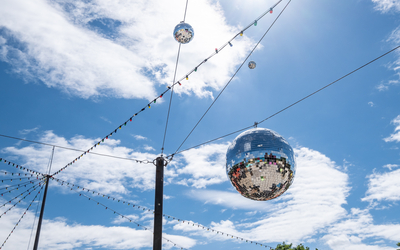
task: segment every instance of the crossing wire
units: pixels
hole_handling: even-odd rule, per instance
[[[194,127],[187,136],[175,152],[174,154],[176,154],[190,136],[197,127],[202,120],[215,103],[221,95],[231,82],[236,75],[240,70],[247,60],[258,46],[273,26],[285,10],[290,3],[292,1],[290,0],[288,2],[273,22],[258,42],[250,52],[249,54],[238,68],[236,71],[221,91],[208,108],[203,115],[199,120]],[[250,24],[246,29],[250,27],[252,25]],[[280,0],[275,6],[281,2]],[[261,16],[256,20],[258,20],[263,16]]]
[[[288,109],[303,101],[312,96],[332,85],[345,78],[358,71],[372,63],[389,54],[395,51],[400,48],[400,46],[398,46],[381,55],[352,71],[332,82],[315,91],[308,95],[289,105],[275,113],[260,121],[252,125],[235,131],[222,136],[216,138],[188,148],[167,156],[167,158],[172,158],[174,155],[182,153],[191,149],[193,149],[210,143],[224,138],[226,137],[246,130],[264,122],[279,114]]]

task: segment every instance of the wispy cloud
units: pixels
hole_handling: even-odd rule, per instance
[[[144,145],[144,150],[149,151],[154,151],[156,150],[152,147],[148,145]]]
[[[383,173],[374,173],[367,177],[369,180],[368,185],[368,189],[366,193],[366,197],[361,200],[363,201],[371,201],[375,200],[379,201],[384,200],[391,201],[395,201],[400,200],[400,195],[398,182],[400,178],[400,169],[392,171]]]
[[[105,121],[106,121],[106,122],[111,124],[112,122],[108,119],[102,116],[99,118]]]
[[[400,81],[398,80],[390,80],[390,81],[383,83],[381,83],[377,86],[375,87],[380,91],[384,91],[389,90],[389,87],[392,86],[399,85],[400,83]]]
[[[375,3],[375,9],[384,13],[388,12],[389,10],[393,9],[397,11],[400,11],[400,1],[398,0],[372,0],[373,3]]]
[[[394,132],[388,137],[384,138],[384,141],[387,142],[400,142],[400,115],[399,115],[390,122],[396,126]]]
[[[0,10],[0,24],[3,28],[0,44],[0,59],[12,65],[15,72],[26,77],[38,79],[50,87],[56,87],[70,94],[85,98],[104,96],[153,99],[156,95],[156,86],[169,84],[173,74],[177,50],[167,48],[178,48],[178,44],[173,38],[171,33],[173,29],[181,20],[176,17],[177,6],[181,6],[181,2],[177,0],[168,1],[156,0],[144,2],[106,0],[102,1],[77,1],[61,0],[50,2],[42,0],[28,2],[21,0],[3,0]],[[196,35],[194,40],[185,47],[185,56],[181,56],[178,76],[183,76],[212,53],[214,49],[224,43],[239,31],[238,27],[228,26],[220,5],[205,1],[193,1],[189,8],[194,9],[187,21],[195,28]],[[195,94],[200,97],[212,96],[211,90],[221,88],[229,78],[235,67],[250,49],[251,41],[247,37],[242,37],[235,42],[234,47],[207,62],[190,79],[191,84],[185,84],[175,90],[178,93]],[[112,35],[105,35],[103,31],[109,30],[107,23],[112,25]],[[93,25],[94,21],[106,27],[100,28]],[[207,12],[207,19],[203,17]]]
[[[20,134],[25,135],[26,135],[32,132],[36,132],[39,128],[40,127],[34,127],[36,128],[28,129],[24,129],[19,131]]]
[[[133,135],[136,140],[147,140],[147,137],[146,137],[139,135]]]
[[[225,161],[225,154],[229,144],[208,144],[210,145],[203,146],[199,148],[193,149],[183,152],[181,157],[176,157],[177,163],[175,163],[175,166],[179,166],[177,169],[177,173],[181,176],[187,175],[190,177],[183,177],[180,182],[191,185],[197,188],[203,188],[209,185],[222,183],[227,180],[225,169],[226,162]]]
[[[388,168],[391,172],[392,168],[395,168],[400,167],[400,165],[396,164],[387,164],[382,167],[384,168]]]

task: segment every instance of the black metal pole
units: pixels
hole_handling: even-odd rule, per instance
[[[46,175],[46,184],[44,193],[42,203],[40,215],[37,228],[35,240],[34,246],[33,250],[37,250],[38,246],[40,233],[44,210],[46,199],[48,186],[49,180],[50,175]]]
[[[156,160],[156,177],[155,198],[155,202],[154,227],[153,250],[161,250],[162,248],[162,231],[163,209],[163,189],[164,167],[164,163],[165,161],[163,157],[158,157]]]

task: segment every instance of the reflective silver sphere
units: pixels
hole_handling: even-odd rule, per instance
[[[256,67],[256,63],[254,61],[250,61],[248,64],[248,66],[250,69],[254,69]]]
[[[193,28],[189,24],[182,22],[176,26],[173,33],[175,40],[182,44],[184,44],[188,43],[192,40],[194,36],[194,32]]]
[[[271,130],[262,128],[256,128],[241,133],[232,143],[227,151],[226,157],[227,161],[226,166],[226,172],[232,184],[241,195],[252,200],[265,201],[278,197],[284,193],[293,182],[296,167],[293,149],[284,138],[277,133]]]

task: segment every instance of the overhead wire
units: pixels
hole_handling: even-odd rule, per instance
[[[257,122],[254,124],[227,134],[216,138],[188,148],[167,156],[167,158],[170,158],[177,154],[183,153],[184,152],[210,143],[224,138],[229,136],[246,130],[255,126],[255,124],[260,124],[279,114],[288,109],[323,90],[328,87],[347,77],[372,63],[389,54],[400,48],[400,46],[396,46],[396,47],[385,53],[366,63],[354,70],[350,72],[330,83],[317,90],[306,96],[291,104],[271,115],[264,119],[259,122]]]
[[[174,85],[172,85],[171,90],[170,100],[169,103],[167,115],[165,129],[164,134],[161,151],[161,156],[163,156],[165,143],[167,131],[169,120],[170,113],[172,102],[173,95],[174,89]],[[178,65],[181,47],[182,44],[180,42],[179,44],[177,56],[174,73],[173,83],[175,83]],[[186,4],[184,14],[183,22],[185,22],[186,14],[187,12],[188,0],[186,2]]]
[[[282,14],[290,3],[292,1],[290,0],[288,2],[279,14],[272,23],[267,30],[259,40],[257,43],[244,60],[233,75],[211,104],[196,124],[183,141],[174,154],[176,154],[190,136],[197,127],[202,120],[215,103],[231,82],[236,75],[240,70],[247,60],[258,46],[271,29]],[[282,1],[279,1],[275,6],[279,3]],[[260,19],[263,15],[258,18]],[[246,29],[250,27],[251,25],[246,28]]]
[[[48,165],[46,173],[47,171],[47,174],[50,174],[52,163],[54,154],[54,150],[55,148],[53,145],[52,152]]]
[[[87,150],[78,149],[67,147],[57,145],[53,144],[46,143],[30,140],[20,138],[11,136],[5,135],[0,134],[1,138],[2,137],[23,141],[24,141],[37,144],[45,145],[68,150],[80,152],[84,153],[85,152],[89,154],[97,155],[107,157],[125,160],[135,161],[138,162],[138,161],[145,162],[150,162],[146,160],[140,160],[131,158],[121,157],[116,156],[112,155],[98,153],[92,152],[87,152]]]

